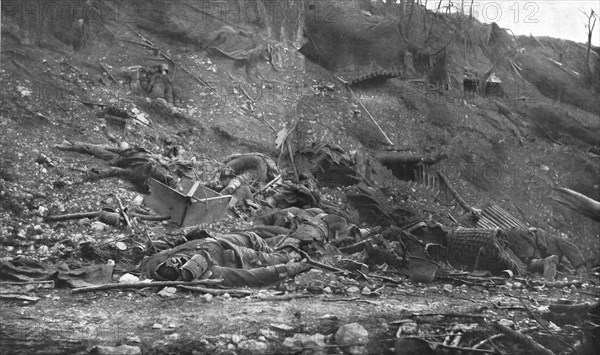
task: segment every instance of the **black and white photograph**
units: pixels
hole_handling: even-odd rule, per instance
[[[396,355],[594,355],[600,353],[600,2],[593,0],[0,0],[0,355],[63,354],[88,355],[263,355],[391,354]]]

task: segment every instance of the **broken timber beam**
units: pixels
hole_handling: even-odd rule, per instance
[[[70,292],[74,293],[78,293],[110,290],[117,289],[141,289],[149,287],[166,287],[189,286],[205,286],[218,285],[223,281],[219,279],[202,280],[188,282],[182,281],[159,281],[143,282],[145,281],[129,283],[112,283],[75,288]]]
[[[371,120],[376,126],[380,132],[384,137],[386,141],[389,145],[393,146],[394,144],[383,130],[375,119],[368,110],[363,104],[360,99],[356,98],[359,104],[365,111],[370,118]],[[352,90],[348,87],[348,90],[353,94]]]
[[[373,156],[383,164],[417,164],[421,163],[430,164],[434,164],[442,160],[442,156],[434,156],[422,155],[392,151],[379,151],[374,153],[373,152]]]
[[[109,70],[102,62],[98,61],[99,64],[102,68],[107,74],[110,79],[115,83],[117,84],[119,83],[117,79],[113,76]]]
[[[565,188],[554,188],[550,198],[555,201],[587,217],[595,221],[600,222],[600,202],[592,199],[578,192]]]
[[[26,72],[29,75],[33,77],[34,76],[25,66],[13,59],[10,60],[18,67],[22,70]]]
[[[255,292],[251,290],[245,289],[221,289],[209,288],[198,286],[188,286],[182,285],[181,288],[192,292],[197,293],[210,294],[214,296],[221,296],[226,293],[233,297],[241,297],[252,296]]]
[[[503,325],[498,322],[496,322],[491,325],[495,328],[494,329],[505,335],[507,337],[526,346],[531,352],[531,354],[550,355],[554,355],[554,352],[544,347],[538,343],[529,336],[518,332],[511,329]]]
[[[334,77],[343,83],[346,88],[357,101],[367,114],[371,120],[376,126],[385,139],[387,143],[391,146],[395,145],[394,144],[383,130],[376,120],[375,119],[361,101],[354,93],[350,87],[350,84],[345,80],[337,76]]]
[[[101,212],[102,211],[98,211],[96,212],[84,212],[68,214],[55,216],[46,216],[44,219],[45,222],[56,222],[74,219],[81,219],[88,218],[90,219],[98,217]]]
[[[447,187],[448,189],[460,205],[466,212],[470,212],[472,211],[472,207],[467,204],[462,197],[452,185],[450,181],[444,173],[438,171],[437,174]]]
[[[102,211],[95,212],[84,212],[68,214],[61,215],[49,216],[44,217],[44,222],[57,222],[75,219],[81,219],[88,218],[90,219],[98,217]],[[137,218],[141,220],[154,221],[165,221],[171,219],[171,217],[162,215],[149,215],[134,213],[129,213],[129,216]]]

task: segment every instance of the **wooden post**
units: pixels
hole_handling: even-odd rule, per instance
[[[371,114],[358,98],[356,98],[356,99],[360,105],[365,111],[370,118],[372,122],[373,122],[384,137],[389,145],[393,146],[394,145],[393,143],[386,134],[374,118]],[[354,94],[350,88],[348,88],[349,91],[353,94]]]
[[[384,132],[380,126],[368,110],[362,103],[358,97],[356,97],[356,99],[359,104],[365,111],[375,125],[384,137],[388,144],[392,146],[394,145],[385,132]],[[339,80],[354,97],[355,95],[351,88],[349,87],[348,82],[341,78],[337,76],[334,77]]]
[[[595,221],[600,222],[600,202],[594,200],[582,194],[566,188],[555,188],[551,197],[550,198],[555,201],[587,217]]]
[[[437,172],[440,178],[447,187],[450,192],[454,197],[460,205],[466,212],[470,212],[472,210],[471,206],[468,205],[461,196],[451,184],[448,178],[441,172]]]

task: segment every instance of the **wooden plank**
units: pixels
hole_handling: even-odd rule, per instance
[[[198,199],[194,198],[194,203],[210,204],[211,202],[219,200],[225,198],[231,199],[231,195],[220,195],[222,196],[218,196],[202,199]]]
[[[200,184],[200,181],[196,181],[186,195],[188,197],[193,197]]]
[[[200,184],[196,187],[196,191],[192,196],[197,199],[202,199],[212,197],[223,196],[217,192],[210,189]],[[186,178],[182,178],[180,184],[184,191],[189,191],[195,186],[195,181]]]
[[[98,61],[98,62],[102,68],[108,75],[111,80],[115,83],[118,84],[118,80],[114,77],[108,69],[102,62]]]

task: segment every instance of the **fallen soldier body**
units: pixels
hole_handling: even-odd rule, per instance
[[[144,259],[140,266],[143,275],[154,280],[182,280],[189,281],[207,279],[223,279],[222,286],[233,287],[245,286],[252,287],[262,287],[274,284],[296,274],[309,269],[310,265],[300,262],[301,256],[290,248],[284,248],[274,252],[264,241],[254,233],[247,232],[243,233],[218,235],[213,238],[193,240]]]
[[[123,178],[133,183],[143,193],[148,193],[148,181],[151,177],[176,190],[183,190],[178,179],[184,177],[193,181],[197,181],[199,174],[195,170],[202,171],[201,167],[196,165],[191,161],[186,161],[180,158],[178,154],[161,155],[152,153],[141,147],[130,147],[126,144],[122,143],[117,147],[79,142],[70,142],[66,141],[54,147],[60,150],[92,155],[97,158],[107,161],[111,168],[102,170],[95,175],[90,176],[90,179],[98,179],[114,177]],[[250,153],[246,154],[236,154],[224,159],[225,167],[218,173],[218,177],[205,185],[210,188],[225,194],[232,194],[242,186],[246,185],[256,188],[269,181],[279,172],[277,166],[271,158],[259,153]]]
[[[178,177],[194,178],[193,168],[193,164],[184,161],[176,157],[170,157],[151,153],[140,147],[130,147],[126,145],[119,147],[112,147],[109,145],[100,145],[77,142],[73,143],[66,141],[61,144],[54,147],[60,150],[77,152],[84,154],[88,154],[100,159],[107,161],[111,167],[100,171],[96,174],[90,176],[90,179],[100,179],[104,178],[117,177],[125,179],[131,182],[142,192],[148,192],[148,179],[153,178],[170,187],[177,190],[181,190]]]
[[[324,213],[324,211],[318,208],[313,208],[303,209],[295,207],[285,208],[287,209],[278,210],[264,209],[257,214],[253,220],[256,226],[252,229],[261,230],[260,226],[269,226],[283,228],[290,231],[284,235],[276,236],[267,240],[270,245],[299,245],[312,243],[313,241],[326,242],[339,246],[345,243],[353,243],[366,239],[369,235],[381,232],[381,227],[370,228],[364,229],[348,222],[342,217],[337,215]],[[264,230],[268,233],[269,229]]]
[[[576,271],[580,272],[586,268],[585,260],[581,252],[577,246],[568,240],[559,236],[553,235],[541,229],[535,228],[527,229],[510,229],[505,231],[508,239],[510,249],[523,261],[528,265],[528,271],[537,272],[542,272],[546,278],[554,278],[556,267],[566,259]]]
[[[548,233],[540,229],[506,229],[456,228],[447,231],[447,247],[448,260],[452,264],[489,270],[494,273],[509,269],[518,274],[522,274],[526,271],[542,273],[546,279],[551,280],[556,277],[556,268],[565,256],[573,267],[579,271],[585,268],[585,260],[577,246],[565,239]]]
[[[146,258],[142,262],[140,266],[143,276],[157,280],[182,280],[189,281],[210,278],[222,278],[224,286],[238,286],[261,287],[273,284],[310,268],[306,263],[300,263],[304,252],[327,254],[334,253],[340,255],[340,251],[328,244],[328,239],[339,235],[341,226],[344,235],[352,235],[352,240],[361,240],[371,234],[379,232],[380,228],[360,229],[353,225],[340,224],[339,219],[323,213],[318,209],[302,210],[295,207],[286,210],[274,212],[262,216],[260,220],[273,223],[270,227],[263,231],[260,225],[254,230],[268,234],[272,237],[266,240],[256,233],[247,231],[210,235],[197,227],[186,235],[185,239],[190,241]],[[326,220],[334,220],[336,225],[332,230],[328,225]],[[272,232],[278,229],[286,234],[271,236]]]
[[[175,94],[171,79],[169,76],[169,65],[164,63],[163,64],[145,67],[138,65],[126,67],[121,67],[116,76],[120,79],[129,84],[130,89],[132,94],[146,96],[154,100],[159,99],[164,100],[169,104],[174,104]]]
[[[214,180],[208,183],[206,187],[219,191],[223,194],[232,194],[243,185],[247,185],[254,188],[258,188],[272,179],[280,172],[275,163],[271,158],[259,153],[250,153],[248,154],[236,154],[224,159],[225,167]]]

